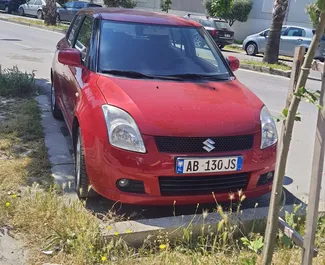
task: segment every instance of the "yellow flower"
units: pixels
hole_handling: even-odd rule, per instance
[[[107,230],[111,230],[112,227],[111,226],[107,226]]]
[[[162,250],[163,250],[167,248],[168,247],[164,244],[162,244],[158,247]]]
[[[18,195],[14,194],[13,193],[12,198],[16,199],[18,197],[16,196]]]
[[[131,233],[131,230],[126,230],[126,233],[129,234]]]
[[[107,260],[106,256],[103,256],[101,259],[102,262],[105,262]]]
[[[117,236],[118,234],[118,232],[115,232],[114,235]]]
[[[6,202],[5,205],[6,207],[10,207],[11,203],[10,202]]]

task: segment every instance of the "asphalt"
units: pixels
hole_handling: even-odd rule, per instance
[[[30,72],[34,70],[37,80],[43,84],[48,84],[51,64],[56,43],[64,36],[59,33],[29,27],[6,22],[0,21],[0,62],[2,68],[11,67],[17,65],[21,70]],[[296,123],[286,172],[285,187],[288,191],[286,200],[293,202],[299,202],[299,199],[305,201],[308,196],[315,131],[317,110],[313,105],[303,102],[299,110],[303,118],[301,123]],[[288,78],[275,76],[243,70],[238,70],[236,74],[239,80],[261,98],[274,115],[280,114],[285,102],[289,82]],[[101,211],[107,209],[108,201],[102,200],[99,204],[98,201],[89,202],[89,208],[96,211]],[[139,209],[136,214],[146,216],[152,217],[157,213],[156,209]],[[311,79],[307,83],[307,89],[317,90],[320,89],[321,82]],[[64,124],[60,124],[61,131],[66,140],[68,148],[70,139]],[[261,205],[267,206],[268,202],[268,196],[258,199]],[[167,209],[162,215],[164,216],[172,213],[172,209]],[[256,201],[247,202],[247,207],[252,207]],[[325,193],[322,189],[322,202],[325,202]],[[180,210],[181,213],[186,214],[187,210],[185,208]],[[188,209],[193,213],[193,208],[192,206]],[[45,91],[49,92],[48,86]],[[277,128],[280,130],[280,123]],[[325,184],[324,179],[322,187]]]

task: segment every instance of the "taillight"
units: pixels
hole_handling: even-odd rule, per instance
[[[215,30],[212,31],[212,36],[214,36],[214,37],[219,35],[219,31]]]

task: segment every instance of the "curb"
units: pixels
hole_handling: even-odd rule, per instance
[[[181,216],[139,220],[119,222],[109,225],[109,231],[107,228],[107,224],[101,223],[102,237],[106,240],[118,237],[122,238],[128,245],[135,247],[140,247],[145,243],[154,241],[158,235],[168,234],[169,240],[175,240],[178,238],[182,238],[184,234],[184,230],[190,230],[187,232],[192,232],[193,236],[206,235],[218,232],[218,223],[223,219],[219,214],[214,212],[215,213],[209,213],[204,216],[201,214]],[[268,214],[268,207],[260,207],[262,208],[246,209],[237,214],[232,215],[230,218],[233,224],[237,226],[244,234],[249,234],[253,229],[255,233],[264,233]],[[294,212],[295,205],[285,205],[280,212],[280,217],[284,218],[286,212],[290,213]],[[304,204],[295,214],[301,216],[306,216],[306,207]],[[238,236],[242,236],[242,234],[238,232]]]
[[[53,28],[50,28],[45,26],[37,25],[30,23],[25,22],[17,21],[2,17],[0,17],[0,21],[4,21],[13,23],[27,26],[46,30],[60,33],[65,34],[66,32],[66,30],[62,30]]]
[[[276,69],[271,68],[269,67],[252,65],[248,64],[240,63],[240,69],[251,70],[251,71],[267,73],[267,74],[276,75],[284,77],[290,78],[291,74],[291,71],[287,71]]]

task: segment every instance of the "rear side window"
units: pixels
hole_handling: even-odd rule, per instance
[[[77,33],[78,29],[81,22],[81,18],[83,18],[79,15],[80,16],[76,16],[74,20],[70,26],[70,30],[68,35],[68,39],[67,40],[70,45],[71,47],[73,43],[74,38]]]
[[[101,5],[93,4],[94,3],[90,3],[89,2],[88,7],[103,7]]]
[[[66,3],[64,6],[68,8],[72,8],[74,3],[75,2],[68,2],[70,3]]]
[[[211,27],[215,28],[214,22],[213,21],[205,20],[201,19],[200,22],[204,27]]]
[[[86,17],[81,27],[76,40],[75,47],[77,49],[81,52],[82,59],[85,63],[86,56],[89,50],[90,46],[91,32],[92,34],[93,19],[89,17]]]
[[[302,37],[306,36],[306,34],[305,30],[304,30],[300,28],[289,28],[289,30],[288,30],[286,35],[288,36],[297,37]]]
[[[78,9],[82,9],[82,8],[86,7],[86,4],[81,2],[74,2],[74,3],[73,7]]]
[[[42,1],[40,0],[36,0],[35,3],[35,5],[42,5]]]

